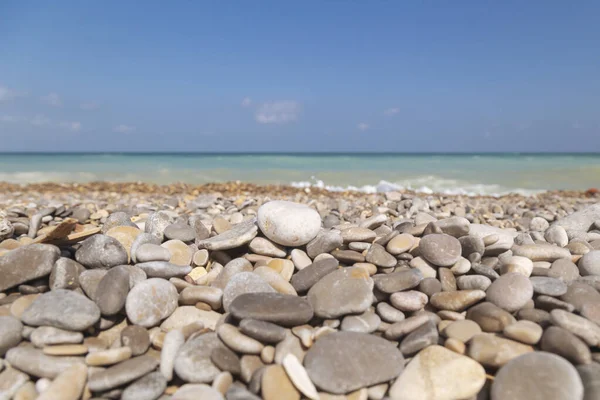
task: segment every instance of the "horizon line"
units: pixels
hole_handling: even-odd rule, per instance
[[[399,156],[426,155],[444,156],[463,155],[523,155],[527,156],[534,155],[600,155],[600,152],[578,151],[565,152],[545,151],[536,152],[504,151],[458,152],[429,152],[425,151],[405,152],[375,151],[313,151],[315,152],[305,151],[292,152],[286,151],[229,151],[225,152],[217,151],[212,152],[207,151],[115,151],[0,151],[0,155],[105,155],[204,155],[208,156],[247,155],[265,155],[298,156],[343,156],[352,155],[356,156],[367,155],[395,155]]]

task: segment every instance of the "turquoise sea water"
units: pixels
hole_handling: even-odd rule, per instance
[[[300,187],[313,185],[335,190],[350,188],[371,192],[405,188],[425,192],[480,194],[501,194],[510,192],[529,193],[552,189],[586,189],[600,186],[600,154],[186,154],[115,153],[105,154],[81,154],[0,153],[0,180],[18,183],[49,182],[130,181],[144,181],[162,184],[177,182],[196,183],[239,181],[293,185]]]

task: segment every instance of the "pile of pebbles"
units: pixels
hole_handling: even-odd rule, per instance
[[[279,193],[122,193],[106,191],[49,193],[31,191],[0,194],[0,399],[125,399],[146,400],[338,399],[445,400],[588,400],[600,398],[600,206],[593,198],[547,194],[535,197],[475,198],[391,192],[371,195],[310,194],[303,191]]]

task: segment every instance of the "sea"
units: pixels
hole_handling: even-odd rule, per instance
[[[407,189],[425,193],[480,195],[501,195],[511,193],[529,195],[549,190],[584,190],[600,186],[600,153],[552,154],[494,153],[474,154],[326,153],[66,153],[0,153],[0,180],[14,183],[119,181],[117,182],[134,182],[138,181],[165,184],[180,182],[195,184],[214,182],[242,181],[260,184],[280,184],[303,188],[316,187],[336,191],[350,189],[370,193]]]

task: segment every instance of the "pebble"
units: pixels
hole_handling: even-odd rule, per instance
[[[185,242],[189,242],[194,241],[196,237],[196,233],[194,229],[190,226],[184,223],[175,223],[167,226],[164,230],[164,235],[167,240],[179,240]]]
[[[371,333],[377,330],[381,322],[381,320],[379,316],[373,312],[368,311],[359,315],[348,315],[343,318],[341,325],[341,330],[344,331],[356,332],[365,333]]]
[[[225,347],[215,333],[205,333],[190,339],[182,346],[175,359],[174,370],[177,375],[182,379],[188,382],[195,383],[210,383],[221,371],[215,366],[211,360],[211,354],[215,349]]]
[[[279,293],[297,296],[297,293],[293,286],[287,281],[278,273],[273,269],[267,266],[259,267],[252,272],[265,280],[269,285]]]
[[[88,349],[87,346],[78,344],[68,344],[66,345],[57,345],[45,347],[43,349],[44,354],[51,355],[63,356],[78,355],[84,355],[88,353]]]
[[[583,308],[587,305],[592,305],[600,303],[600,293],[593,287],[583,282],[575,281],[577,282],[572,282],[568,285],[566,290],[561,297],[562,300],[571,304],[575,307],[575,309],[581,313],[583,312]]]
[[[489,302],[484,302],[471,307],[467,312],[466,318],[475,322],[479,325],[484,332],[502,332],[505,327],[516,322],[516,319],[511,314],[504,310]]]
[[[292,354],[287,354],[283,359],[282,364],[288,377],[301,394],[312,400],[319,400],[319,396],[314,385],[310,379],[306,370],[296,357]]]
[[[236,352],[244,354],[260,354],[264,346],[258,341],[240,332],[238,328],[232,325],[224,323],[217,328],[217,333],[219,337],[223,342],[223,343]]]
[[[300,246],[306,244],[316,237],[320,230],[321,226],[321,219],[318,213],[313,209],[305,205],[286,201],[271,201],[264,204],[258,209],[257,220],[258,226],[265,236],[274,242],[286,246]]]
[[[170,250],[162,246],[152,243],[145,243],[136,248],[136,256],[137,262],[142,263],[154,261],[168,261],[171,259],[171,255]]]
[[[502,260],[501,270],[501,274],[505,274],[513,272],[515,273],[519,273],[527,277],[531,276],[534,267],[533,262],[529,259],[525,257],[519,256],[511,256]]]
[[[576,369],[567,361],[563,358],[546,352],[533,352],[514,359],[502,367],[496,375],[491,390],[491,399],[496,400],[504,399],[523,400],[542,400],[546,399],[559,400],[583,400],[584,390],[582,382]]]
[[[513,255],[525,257],[533,261],[545,261],[552,262],[558,259],[567,258],[571,258],[570,250],[547,243],[537,243],[539,244],[516,246],[512,247]]]
[[[482,333],[472,337],[469,343],[467,351],[467,355],[474,360],[486,367],[498,368],[502,366],[511,360],[523,354],[534,351],[533,347],[506,338],[498,337],[488,333]]]
[[[142,245],[147,244],[151,244],[156,245],[160,247],[161,239],[156,236],[146,232],[142,232],[136,237],[131,246],[130,252],[131,258],[133,262],[142,262],[137,260],[137,252]]]
[[[131,260],[131,249],[132,245],[136,238],[141,232],[137,227],[127,226],[118,226],[110,229],[104,234],[115,239],[120,243],[126,251],[128,256],[128,260]]]
[[[285,257],[287,254],[285,250],[282,246],[275,244],[267,239],[260,237],[255,237],[249,244],[249,249],[256,254],[259,254],[272,257]]]
[[[390,388],[389,396],[391,400],[465,399],[475,396],[483,387],[486,379],[485,370],[480,364],[467,357],[458,354],[440,346],[432,345],[419,352],[408,364],[403,372]]]
[[[185,342],[185,338],[183,332],[176,329],[174,329],[166,333],[160,355],[160,366],[159,368],[161,376],[166,380],[165,384],[173,379],[173,371],[175,360],[179,351]]]
[[[239,328],[241,332],[263,343],[268,343],[275,344],[285,339],[286,335],[285,329],[275,324],[270,322],[247,318],[248,319],[242,319],[239,324]]]
[[[82,364],[76,364],[60,373],[44,391],[37,398],[37,400],[78,400],[84,391],[84,387],[87,380],[88,371],[86,366]]]
[[[167,380],[158,372],[152,372],[135,381],[125,388],[121,396],[121,400],[135,400],[158,399],[167,387]]]
[[[395,256],[403,253],[407,252],[414,247],[416,239],[411,235],[406,233],[402,233],[394,237],[387,243],[386,248],[387,252]]]
[[[339,269],[325,276],[312,286],[308,293],[307,298],[312,306],[315,316],[322,318],[336,318],[348,314],[357,314],[366,311],[372,303],[372,292],[374,285],[373,281],[365,270],[359,267],[347,267],[349,268]]]
[[[559,309],[555,309],[550,312],[550,320],[553,324],[563,328],[569,331],[582,339],[590,346],[597,346],[600,342],[600,327],[594,323],[582,317],[567,311]]]
[[[550,326],[545,330],[541,339],[541,350],[556,354],[565,358],[575,365],[586,364],[590,364],[592,361],[591,351],[585,342],[567,330],[556,326]]]
[[[43,294],[35,299],[31,305],[24,312],[21,317],[22,322],[31,326],[49,326],[62,329],[76,331],[83,331],[95,324],[100,318],[100,311],[97,305],[86,297],[76,292],[62,289],[58,289]]]
[[[151,278],[133,287],[127,296],[125,308],[127,316],[132,323],[146,328],[156,326],[164,319],[168,317],[174,312],[177,307],[178,301],[178,294],[176,288],[168,281],[158,278]],[[147,306],[152,303],[152,307]]]
[[[583,384],[584,388],[584,400],[592,400],[600,398],[600,364],[596,363],[585,365],[580,365],[576,368],[579,374]]]
[[[284,369],[281,365],[271,365],[265,369],[262,375],[261,384],[262,398],[265,400],[300,400],[300,394],[290,380]]]
[[[218,347],[213,350],[210,355],[210,359],[215,366],[220,369],[231,373],[236,376],[241,374],[241,366],[240,359],[235,352],[226,347]]]
[[[491,279],[485,276],[481,275],[466,275],[464,276],[460,276],[456,278],[457,288],[461,290],[481,290],[486,291],[492,283]]]
[[[220,289],[215,287],[199,286],[191,286],[182,290],[179,295],[179,304],[186,305],[192,305],[198,302],[203,302],[210,305],[213,310],[217,310],[221,308],[222,303],[223,291]]]
[[[37,377],[53,379],[61,373],[76,364],[84,364],[83,357],[61,357],[46,355],[41,350],[30,347],[23,346],[11,348],[5,355],[5,360],[9,362],[11,366],[30,375]]]
[[[293,263],[297,270],[301,270],[311,265],[314,262],[308,257],[307,253],[300,249],[293,249],[290,253],[291,259]],[[328,256],[332,259],[334,257],[327,253],[323,253],[319,256]],[[317,256],[314,261],[317,262]]]
[[[569,259],[558,259],[552,263],[550,268],[548,272],[548,276],[556,278],[561,280],[567,282],[567,283],[576,279],[580,276],[578,266]]]
[[[248,293],[237,296],[231,304],[229,308],[230,314],[239,320],[246,319],[254,319],[262,321],[271,322],[283,326],[289,327],[301,325],[310,321],[313,316],[313,310],[311,306],[309,292],[309,300],[304,299],[296,296],[277,293],[268,293]]]
[[[456,263],[461,258],[462,250],[459,240],[454,237],[446,234],[431,234],[423,237],[419,243],[419,249],[422,257],[429,262],[440,267],[449,267]]]
[[[107,272],[107,270],[84,270],[79,276],[79,281],[81,288],[87,296],[91,299],[95,298],[97,288],[100,282]]]
[[[174,277],[182,277],[188,274],[192,271],[192,267],[188,265],[184,266],[175,264],[165,261],[153,261],[149,262],[142,262],[135,265],[146,273],[147,277],[154,278],[161,278],[168,279]]]
[[[422,272],[416,269],[410,269],[412,270],[394,272],[389,274],[376,275],[373,279],[375,286],[379,290],[384,293],[392,294],[417,287],[423,279]]]
[[[324,336],[318,339],[308,351],[304,360],[304,365],[311,380],[319,389],[335,394],[343,394],[362,388],[389,381],[396,378],[403,371],[404,358],[394,344],[386,340],[372,335],[352,332],[336,332]]]
[[[510,312],[514,312],[524,307],[526,303],[532,299],[533,295],[533,285],[529,278],[519,273],[511,272],[498,278],[491,284],[486,293],[487,295],[486,300]]]
[[[202,310],[192,306],[180,306],[175,309],[171,316],[164,320],[160,327],[164,331],[169,331],[173,329],[184,329],[187,325],[201,323],[203,327],[211,330],[215,330],[218,321],[221,316],[218,312]]]
[[[164,242],[160,246],[167,249],[171,255],[169,262],[172,264],[180,266],[188,266],[191,264],[193,253],[189,246],[180,240],[175,239]]]
[[[144,376],[155,369],[159,363],[157,359],[148,355],[144,355],[138,357],[132,358],[115,365],[102,371],[99,371],[91,375],[88,382],[88,386],[91,391],[98,392],[110,390],[119,386],[127,384]]]
[[[4,355],[9,349],[17,346],[21,342],[22,338],[23,325],[20,320],[11,316],[0,316],[0,357]]]
[[[259,293],[261,292],[274,293],[275,291],[266,281],[256,274],[249,272],[241,272],[232,276],[223,291],[223,296],[222,301],[224,310],[228,312],[233,301],[239,296],[248,293]]]
[[[169,400],[195,400],[199,399],[206,400],[224,400],[223,395],[215,389],[207,385],[203,384],[185,384],[178,389]],[[247,398],[250,400],[252,398]]]
[[[551,296],[560,296],[567,293],[567,285],[562,281],[558,279],[550,277],[535,276],[530,278],[530,280],[533,286],[534,293],[539,294]]]
[[[377,314],[381,317],[382,320],[388,323],[392,323],[399,322],[405,319],[404,313],[385,302],[379,302],[376,307]]]
[[[26,282],[49,275],[53,269],[54,263],[60,258],[60,250],[55,246],[44,244],[30,244],[10,251],[0,257],[0,292],[2,292]]]
[[[432,295],[430,301],[431,305],[441,310],[458,311],[458,312],[462,311],[483,299],[486,298],[486,292],[479,290],[457,290],[459,291],[447,292],[440,292]]]
[[[48,326],[44,326],[34,329],[29,338],[32,344],[33,343],[35,347],[41,348],[52,345],[73,344],[77,344],[82,342],[84,338],[82,332],[74,332]]]
[[[143,355],[148,349],[150,345],[150,338],[147,330],[139,325],[129,325],[123,329],[120,335],[121,342],[123,346],[129,347],[133,356]]]
[[[82,265],[75,261],[61,256],[54,264],[49,279],[49,290],[62,289],[72,290],[80,287],[79,280],[79,276],[85,269]]]
[[[520,320],[513,324],[506,326],[503,331],[504,335],[508,338],[513,339],[525,344],[534,345],[538,343],[542,336],[543,331],[542,327],[534,322],[525,320]]]
[[[481,328],[476,322],[469,320],[458,320],[450,323],[447,327],[443,329],[442,334],[448,338],[457,339],[463,343],[467,343],[472,337],[482,332]]]
[[[342,247],[343,243],[343,239],[342,235],[340,231],[336,229],[329,230],[324,230],[320,232],[317,236],[306,245],[306,250],[309,257],[314,259],[318,255],[324,253],[328,253],[338,248]]]
[[[435,324],[432,320],[429,320],[411,332],[401,341],[400,350],[405,356],[410,356],[431,345],[437,344],[439,340],[439,336],[437,328]]]
[[[372,243],[367,252],[365,257],[366,261],[371,263],[379,267],[386,268],[394,267],[398,263],[395,257],[386,251],[384,247],[376,243]]]
[[[91,353],[86,356],[85,361],[87,365],[92,366],[103,366],[112,365],[131,358],[132,354],[130,347],[119,347],[117,348],[113,348],[106,350],[96,351]]]
[[[84,240],[81,245],[75,253],[75,260],[87,268],[96,269],[108,269],[118,265],[128,264],[128,255],[126,250],[118,240],[109,236],[101,234],[96,234]]]
[[[111,316],[120,312],[125,305],[130,286],[129,270],[124,266],[118,266],[109,270],[99,283],[96,292],[95,301],[99,308],[102,315],[105,316]]]
[[[428,296],[425,294],[418,291],[409,290],[411,291],[398,292],[394,293],[390,296],[390,303],[396,308],[401,311],[406,312],[410,312],[417,311],[423,308],[428,302]]]
[[[258,229],[256,225],[256,221],[251,219],[232,226],[230,230],[213,237],[197,241],[196,244],[199,249],[207,249],[212,251],[225,250],[236,248],[248,243],[257,235]]]
[[[349,227],[351,228],[341,230],[341,233],[344,243],[357,242],[372,242],[377,237],[376,233],[371,230],[367,228],[361,227]]]
[[[580,273],[583,276],[587,276],[591,275],[596,276],[600,276],[600,250],[594,250],[589,252],[582,256],[577,265]]]

